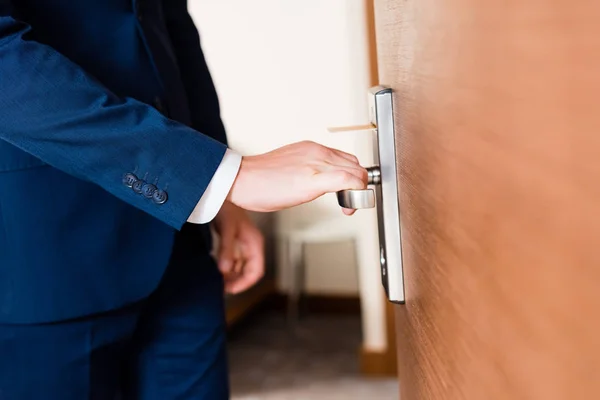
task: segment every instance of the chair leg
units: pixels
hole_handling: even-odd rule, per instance
[[[303,288],[302,285],[304,264],[303,261],[303,243],[290,239],[289,238],[287,245],[288,245],[287,252],[288,259],[289,277],[288,314],[288,322],[293,325],[297,323],[299,319],[299,306],[300,296]]]

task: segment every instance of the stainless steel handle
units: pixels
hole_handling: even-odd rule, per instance
[[[373,189],[367,189],[365,190],[345,190],[337,192],[337,197],[339,205],[344,208],[351,209],[375,208],[375,194]]]
[[[376,203],[375,198],[375,193],[373,189],[367,189],[365,190],[345,190],[337,192],[337,197],[339,205],[344,208],[351,209],[357,209],[374,208]],[[367,167],[368,177],[368,184],[372,185],[381,183],[381,175],[378,167]]]

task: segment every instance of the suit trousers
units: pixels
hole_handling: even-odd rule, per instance
[[[159,286],[148,298],[117,310],[70,320],[44,324],[28,325],[0,324],[0,400],[112,400],[229,399],[229,393],[224,308],[223,279],[209,253],[204,237],[185,227],[176,239],[173,255]]]

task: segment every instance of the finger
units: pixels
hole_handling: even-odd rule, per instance
[[[242,286],[240,285],[239,281],[242,277],[237,277],[237,278],[226,281],[225,282],[224,289],[225,287],[225,292],[229,294],[236,294],[240,293],[244,290]]]
[[[249,257],[244,265],[243,271],[243,275],[248,277],[254,279],[254,283],[255,282],[260,279],[264,276],[265,270],[264,253],[262,252],[253,256]]]
[[[356,209],[354,209],[342,208],[342,210],[344,214],[349,216],[354,214],[356,211]]]
[[[345,160],[351,164],[354,165],[360,165],[358,158],[354,155],[340,150],[335,149],[331,149],[334,155]]]
[[[315,183],[319,191],[324,194],[325,193],[336,192],[342,190],[361,190],[366,188],[367,184],[366,180],[362,179],[351,172],[341,169],[324,172],[316,175],[315,178]]]
[[[245,224],[239,231],[238,238],[242,262],[241,274],[235,278],[226,282],[226,291],[233,294],[242,292],[248,289],[257,283],[264,275],[265,270],[264,255],[264,239],[260,231],[250,224]]]
[[[227,293],[236,294],[240,293],[247,290],[257,283],[258,279],[252,279],[247,275],[242,275],[235,279],[225,283],[225,288]]]
[[[235,231],[232,229],[228,230],[225,230],[221,233],[219,249],[218,266],[221,273],[226,274],[231,272],[234,266],[235,258]]]
[[[231,294],[235,294],[233,290],[234,289],[235,289],[234,283],[240,278],[238,277],[229,276],[224,279],[224,289],[226,293]]]
[[[239,278],[239,276],[235,274],[231,273],[224,273],[223,276],[224,281],[226,284],[230,283]]]
[[[244,291],[248,289],[254,285],[262,278],[263,274],[260,270],[253,269],[246,266],[242,275],[237,278],[231,280],[226,282],[225,287],[228,293],[236,294]]]
[[[234,239],[233,252],[233,261],[231,269],[231,273],[235,275],[239,275],[243,269],[244,259],[238,238]],[[238,235],[239,237],[239,230]]]
[[[359,166],[357,167],[352,167],[336,165],[326,165],[319,168],[322,173],[327,172],[344,171],[349,173],[355,176],[364,182],[366,186],[368,180],[368,173],[366,169]]]
[[[245,261],[241,258],[239,258],[234,261],[232,271],[230,272],[236,276],[242,275],[243,273]]]
[[[348,167],[357,168],[362,168],[359,163],[357,158],[349,154],[341,152],[335,150],[331,150],[328,154],[328,157],[324,161],[328,164]]]
[[[239,239],[241,252],[246,263],[252,266],[258,266],[264,269],[264,239],[262,233],[256,228],[253,225],[247,224],[240,231]]]

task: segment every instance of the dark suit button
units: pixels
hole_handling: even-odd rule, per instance
[[[128,187],[132,187],[134,183],[138,180],[137,176],[132,173],[128,173],[124,175],[122,181],[124,185]]]
[[[152,198],[157,189],[157,188],[155,185],[147,183],[145,183],[142,187],[142,194],[147,198]]]
[[[142,193],[142,188],[145,183],[143,180],[138,180],[132,185],[132,189],[135,193],[140,194]]]
[[[163,190],[158,189],[153,193],[152,198],[155,203],[159,205],[163,204],[167,201],[168,197],[167,192]]]

